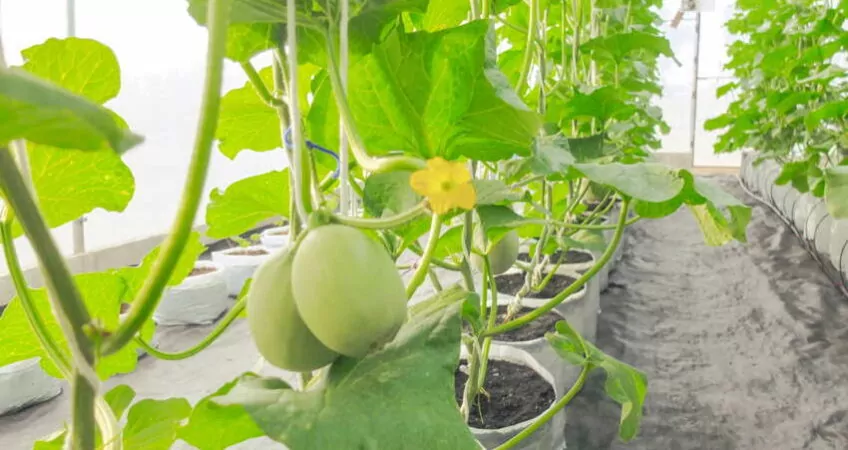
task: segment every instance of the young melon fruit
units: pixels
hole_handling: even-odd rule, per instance
[[[246,304],[249,328],[254,341],[261,355],[271,364],[282,369],[301,372],[314,370],[326,366],[337,358],[338,354],[325,346],[314,336],[300,317],[294,299],[291,286],[293,255],[290,249],[286,248],[270,256],[256,271],[247,295]]]
[[[292,285],[295,301],[302,318],[309,328],[323,344],[341,354],[353,357],[364,357],[373,347],[391,341],[406,318],[406,297],[404,285],[392,260],[384,249],[357,229],[341,225],[325,225],[309,231],[301,243],[295,255],[292,273]]]
[[[519,237],[516,230],[512,230],[502,237],[491,249],[488,254],[492,273],[496,275],[503,273],[510,269],[517,259],[519,251]],[[475,232],[474,247],[481,249],[485,249],[485,243],[484,234],[479,227],[477,232]],[[478,271],[483,272],[484,268],[484,262],[482,257],[476,254],[472,254],[472,263]]]

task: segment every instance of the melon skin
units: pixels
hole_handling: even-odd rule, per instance
[[[325,346],[345,356],[360,358],[393,339],[406,318],[407,302],[405,287],[393,261],[383,247],[356,228],[334,224],[319,227],[308,232],[301,242],[294,258],[292,287],[297,308],[306,325]]]
[[[511,268],[516,261],[519,253],[519,237],[516,230],[511,230],[498,241],[491,249],[488,254],[490,263],[490,268],[493,275],[502,274]],[[483,272],[484,268],[484,260],[480,255],[472,254],[472,264],[478,271]],[[475,248],[485,249],[485,240],[482,231],[475,233]]]
[[[291,286],[294,255],[289,248],[284,248],[273,255],[258,267],[248,292],[246,301],[249,329],[254,342],[263,358],[273,365],[284,370],[303,372],[316,370],[333,362],[339,355],[320,342],[309,329],[300,316],[296,306]]]

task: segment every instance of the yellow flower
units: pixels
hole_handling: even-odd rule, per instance
[[[465,164],[458,162],[450,162],[438,157],[427,161],[427,168],[414,172],[409,180],[414,191],[428,199],[431,210],[436,214],[444,214],[454,208],[471,209],[476,205],[476,194],[471,181],[471,175]]]

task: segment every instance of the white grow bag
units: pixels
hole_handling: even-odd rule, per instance
[[[252,246],[243,248],[239,247],[233,248],[212,253],[212,260],[224,268],[227,287],[231,296],[238,296],[246,281],[251,278],[257,267],[270,257],[271,251],[263,246]],[[246,251],[261,251],[266,253],[254,255],[239,253]]]
[[[216,271],[187,277],[180,285],[167,289],[154,315],[154,321],[160,325],[192,325],[211,324],[223,314],[229,307],[231,303],[229,298],[226,278],[226,271],[220,265],[206,261],[198,261],[195,268],[212,268]]]
[[[831,228],[829,257],[832,263],[842,273],[843,281],[848,280],[848,220],[844,219],[838,220],[834,219]]]
[[[282,248],[288,245],[290,240],[289,235],[290,227],[287,225],[283,226],[266,229],[261,234],[260,240],[263,246],[269,249],[277,249]]]
[[[0,416],[16,412],[29,406],[44,402],[56,397],[62,392],[60,381],[46,374],[40,367],[40,358],[32,358],[0,367]]]
[[[566,409],[564,408],[549,421],[515,447],[516,450],[561,450],[565,448],[565,438],[564,434],[566,419]],[[529,367],[551,384],[557,399],[564,395],[563,391],[557,388],[554,376],[550,373],[531,355],[525,351],[512,347],[497,345],[492,344],[489,355],[490,361],[496,360],[508,362]],[[475,437],[484,449],[494,449],[527,428],[540,416],[548,412],[554,405],[552,404],[550,408],[534,418],[511,426],[495,429],[484,429],[470,428]],[[460,351],[463,357],[468,357],[464,348]],[[568,364],[564,360],[562,364]]]

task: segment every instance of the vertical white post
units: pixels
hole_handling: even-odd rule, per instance
[[[339,131],[339,162],[340,168],[339,172],[340,186],[340,213],[344,215],[349,215],[353,213],[353,209],[351,205],[351,191],[349,177],[349,145],[343,122],[340,118]],[[339,67],[341,82],[346,94],[347,86],[349,59],[348,29],[349,15],[349,0],[341,0],[340,26],[339,61]]]
[[[73,254],[81,254],[85,252],[85,236],[84,223],[86,219],[84,216],[73,222],[72,226],[73,232]],[[66,0],[67,35],[69,37],[73,37],[76,35],[75,4],[75,0]]]
[[[699,78],[700,52],[701,26],[701,13],[696,11],[695,14],[695,43],[693,67],[692,84],[691,110],[690,117],[690,139],[691,167],[695,168],[695,155],[696,143],[697,121],[698,94]]]

